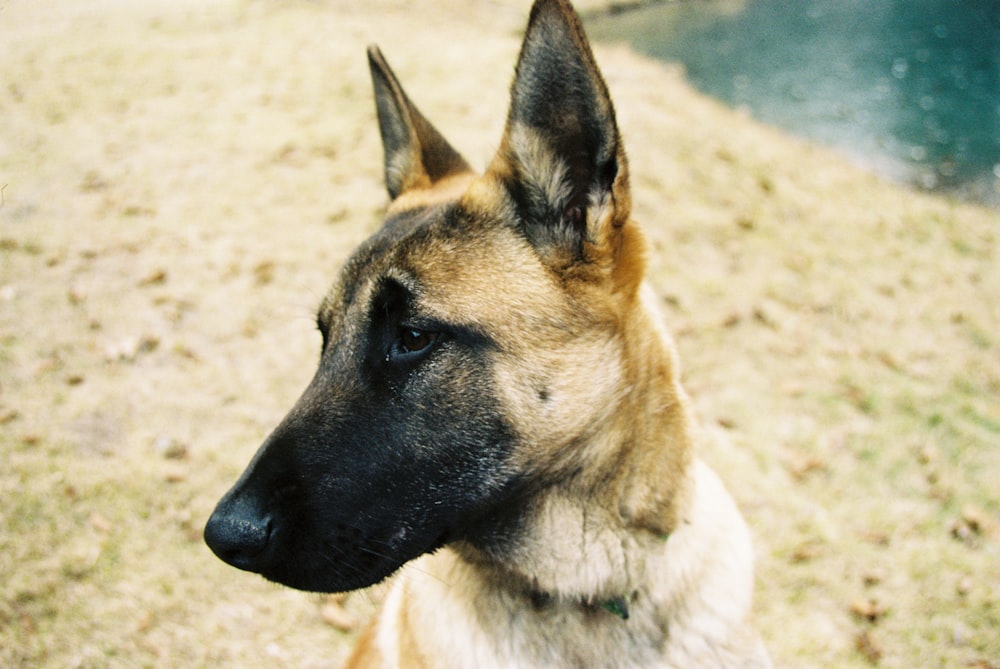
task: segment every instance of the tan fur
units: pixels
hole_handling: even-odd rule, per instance
[[[452,175],[432,184],[406,190],[391,203],[387,211],[387,215],[392,215],[413,209],[441,204],[452,201],[467,191],[474,175],[470,172]]]
[[[460,541],[405,565],[369,630],[362,635],[347,666],[354,669],[427,667],[460,669],[593,667],[764,668],[771,664],[750,623],[753,554],[748,530],[722,482],[694,455],[697,435],[673,343],[663,327],[652,291],[643,283],[647,245],[631,217],[627,163],[619,142],[616,147],[618,170],[609,190],[588,193],[581,261],[560,245],[536,249],[511,225],[491,226],[456,253],[447,240],[426,243],[415,258],[399,257],[385,272],[404,286],[420,285],[417,310],[443,322],[473,324],[496,344],[492,367],[504,414],[521,438],[512,466],[552,483],[527,502],[516,546],[498,556]],[[537,129],[510,120],[497,156],[483,176],[475,177],[461,166],[435,181],[421,165],[417,148],[402,153],[411,171],[390,176],[405,186],[390,206],[390,215],[451,201],[482,220],[514,220],[517,206],[502,184],[515,177],[531,181],[549,202],[570,206],[566,164]],[[597,88],[599,118],[613,119],[613,109],[575,13],[565,0],[540,0],[561,12]],[[392,93],[406,116],[410,105],[378,54]],[[627,621],[603,607],[618,599],[628,605]],[[548,401],[537,401],[542,387]]]

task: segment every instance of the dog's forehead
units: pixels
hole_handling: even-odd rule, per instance
[[[354,250],[341,270],[338,279],[333,284],[322,302],[319,312],[321,320],[331,320],[331,316],[339,309],[343,309],[359,300],[362,293],[369,289],[379,275],[385,272],[393,254],[406,237],[419,227],[444,215],[445,204],[432,207],[423,207],[406,211],[388,216],[381,227]]]
[[[380,229],[358,247],[346,264],[341,276],[341,282],[346,290],[358,290],[363,284],[387,275],[398,275],[419,271],[420,266],[435,263],[434,257],[442,254],[442,247],[448,247],[453,253],[469,247],[473,243],[477,233],[469,229],[468,218],[455,201],[394,211],[390,210]]]
[[[380,286],[389,280],[405,288],[428,316],[456,324],[465,323],[473,319],[480,323],[508,318],[512,301],[522,311],[540,307],[534,302],[547,302],[549,310],[561,299],[553,278],[520,233],[501,216],[485,214],[466,199],[452,201],[390,213],[381,228],[357,248],[345,265],[340,276],[321,306],[320,318],[331,322],[338,311],[370,305]]]
[[[390,211],[382,226],[352,253],[323,303],[321,313],[359,302],[367,302],[366,295],[384,279],[389,278],[407,287],[415,288],[422,283],[421,277],[443,265],[449,265],[475,253],[490,233],[487,227],[481,225],[461,207],[458,200]]]

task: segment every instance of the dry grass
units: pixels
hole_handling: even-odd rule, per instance
[[[475,163],[484,164],[499,137],[509,79],[528,2],[345,2],[65,0],[57,5],[16,1],[0,6],[0,188],[0,522],[0,665],[10,667],[335,667],[350,638],[323,622],[320,599],[273,586],[216,561],[199,539],[206,515],[309,378],[319,348],[311,313],[346,253],[376,225],[384,196],[363,46],[378,40],[417,101]],[[709,439],[705,452],[739,499],[757,537],[760,623],[779,666],[799,667],[998,667],[1000,659],[1000,274],[998,213],[916,194],[857,171],[831,154],[758,125],[692,92],[677,72],[606,46],[597,53],[612,87],[632,161],[637,213],[655,244],[655,275]],[[347,609],[362,617],[372,597],[363,593],[349,598]]]

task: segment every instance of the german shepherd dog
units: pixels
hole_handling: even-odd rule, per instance
[[[507,668],[769,667],[768,656],[751,625],[752,549],[746,525],[719,479],[694,456],[694,429],[688,400],[680,385],[677,357],[643,279],[646,255],[643,237],[630,216],[629,173],[611,101],[579,21],[568,0],[538,0],[532,9],[513,83],[506,126],[496,157],[479,176],[413,105],[376,47],[368,49],[390,202],[382,228],[356,250],[318,310],[323,352],[314,379],[212,514],[204,531],[210,549],[229,564],[294,588],[325,592],[349,591],[378,583],[405,565],[348,662],[348,667]]]

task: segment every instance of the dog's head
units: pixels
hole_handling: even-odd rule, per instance
[[[295,406],[262,446],[241,478],[221,501],[206,526],[205,539],[216,555],[233,565],[303,590],[342,591],[374,584],[411,559],[453,541],[488,544],[510,534],[519,504],[554,477],[566,477],[629,385],[620,368],[624,313],[637,298],[643,263],[642,240],[629,218],[627,168],[610,99],[577,17],[566,0],[538,0],[532,11],[511,92],[511,105],[500,149],[484,175],[477,175],[413,105],[376,48],[369,51],[390,203],[383,227],[353,254],[318,312],[323,344],[318,372]]]

